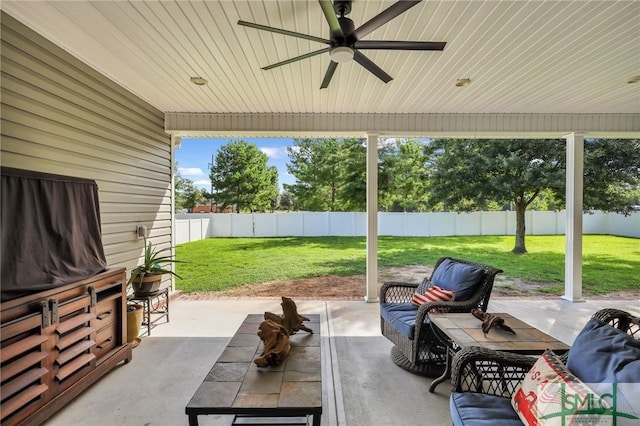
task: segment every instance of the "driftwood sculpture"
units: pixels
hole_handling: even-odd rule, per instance
[[[254,363],[259,367],[278,366],[286,359],[290,351],[290,339],[287,330],[280,324],[274,321],[266,320],[259,325],[259,330],[257,334],[263,342],[264,348],[262,354],[254,359]]]
[[[482,321],[482,329],[485,337],[492,327],[496,327],[513,334],[516,334],[514,330],[506,324],[504,319],[498,316],[491,314],[485,312],[479,309],[473,309],[471,312],[475,317]]]
[[[311,333],[314,331],[307,327],[303,323],[303,321],[309,321],[309,318],[299,314],[298,315],[296,303],[290,298],[282,297],[282,301],[281,305],[283,310],[283,315],[279,315],[269,312],[265,312],[264,316],[265,320],[271,320],[280,324],[285,328],[290,335],[292,335],[301,330]]]

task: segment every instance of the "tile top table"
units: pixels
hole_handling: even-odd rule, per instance
[[[469,313],[429,313],[430,319],[436,327],[443,332],[456,344],[461,347],[470,346],[480,346],[490,349],[521,353],[522,354],[539,354],[550,348],[556,353],[561,354],[569,350],[569,346],[511,315],[506,313],[497,313],[493,314],[504,319],[506,324],[515,331],[515,335],[495,327],[490,330],[485,337],[482,328],[482,322]]]
[[[491,313],[504,319],[506,325],[512,328],[516,334],[510,333],[497,327],[491,328],[485,336],[482,330],[482,322],[470,313],[429,313],[430,322],[435,326],[434,331],[446,344],[449,349],[447,355],[447,366],[444,374],[432,382],[429,392],[434,392],[436,386],[449,377],[451,369],[451,358],[454,352],[463,347],[472,346],[479,346],[489,349],[529,355],[541,354],[548,348],[561,355],[569,350],[569,346],[515,317],[507,313]]]
[[[259,325],[264,319],[263,314],[250,314],[246,318],[187,405],[185,410],[189,418],[189,426],[198,426],[198,415],[217,414],[235,415],[234,422],[242,418],[242,424],[247,424],[252,418],[273,417],[303,417],[306,425],[306,416],[312,416],[314,426],[319,426],[322,409],[322,389],[320,315],[304,315],[311,320],[303,323],[314,331],[313,335],[302,331],[290,336],[291,350],[284,363],[276,367],[258,368],[253,362],[254,358],[261,354],[263,346],[257,334]]]

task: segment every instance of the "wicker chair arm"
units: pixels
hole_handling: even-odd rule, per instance
[[[606,308],[598,311],[592,315],[593,318],[606,323],[610,322],[616,319],[623,318],[627,318],[630,316],[628,312],[624,311],[614,308]]]
[[[421,327],[424,326],[431,326],[424,323],[425,317],[427,317],[429,312],[460,312],[462,313],[469,312],[476,307],[476,301],[462,301],[458,302],[452,301],[443,301],[429,302],[424,304],[419,307],[416,315],[415,330],[415,335],[420,337]]]
[[[424,304],[419,307],[416,319],[416,324],[422,323],[427,313],[431,311],[440,312],[462,313],[469,312],[476,307],[476,300],[468,300],[466,301],[443,301],[429,302]]]
[[[451,380],[453,392],[463,392],[467,391],[483,393],[508,398],[513,394],[516,387],[520,383],[536,361],[537,357],[528,356],[471,346],[462,349],[454,355],[452,362],[452,369]]]
[[[598,311],[592,315],[592,318],[608,324],[630,335],[636,339],[640,339],[640,317],[637,317],[628,312],[613,308],[606,308]]]
[[[412,283],[393,281],[387,281],[381,287],[379,296],[380,303],[407,303],[411,301],[412,296],[419,284],[417,283]]]

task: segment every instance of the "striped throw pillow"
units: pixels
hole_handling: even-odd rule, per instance
[[[424,294],[416,293],[413,294],[411,302],[415,305],[420,306],[425,303],[439,301],[453,301],[455,298],[455,291],[446,290],[434,285],[431,285]]]

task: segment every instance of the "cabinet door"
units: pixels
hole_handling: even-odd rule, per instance
[[[10,321],[1,325],[1,349],[0,353],[1,365],[1,378],[0,393],[2,400],[0,411],[0,419],[3,424],[12,424],[34,411],[44,402],[48,388],[46,377],[49,372],[47,361],[49,355],[46,350],[48,338],[43,332],[49,325],[50,319],[48,303],[42,301],[40,311]]]
[[[96,365],[100,366],[103,362],[108,361],[112,354],[126,343],[126,337],[122,330],[127,328],[123,321],[126,314],[126,291],[125,276],[122,274],[111,277],[110,281],[106,281],[95,287],[97,305],[96,310],[97,317],[94,325],[97,331],[95,336],[96,346],[94,352],[97,358]]]
[[[62,302],[53,301],[54,305],[51,310],[52,314],[52,320],[55,325],[55,360],[54,364],[55,384],[60,391],[69,387],[78,380],[95,365],[95,355],[92,350],[96,344],[92,337],[96,330],[92,325],[92,321],[96,318],[92,303],[92,297],[88,294]]]
[[[121,310],[120,303],[122,296],[118,296],[99,301],[97,305],[96,329],[97,331],[95,340],[96,344],[95,353],[99,363],[102,357],[106,355],[111,350],[115,348],[118,340],[117,330],[117,322],[118,316]]]

